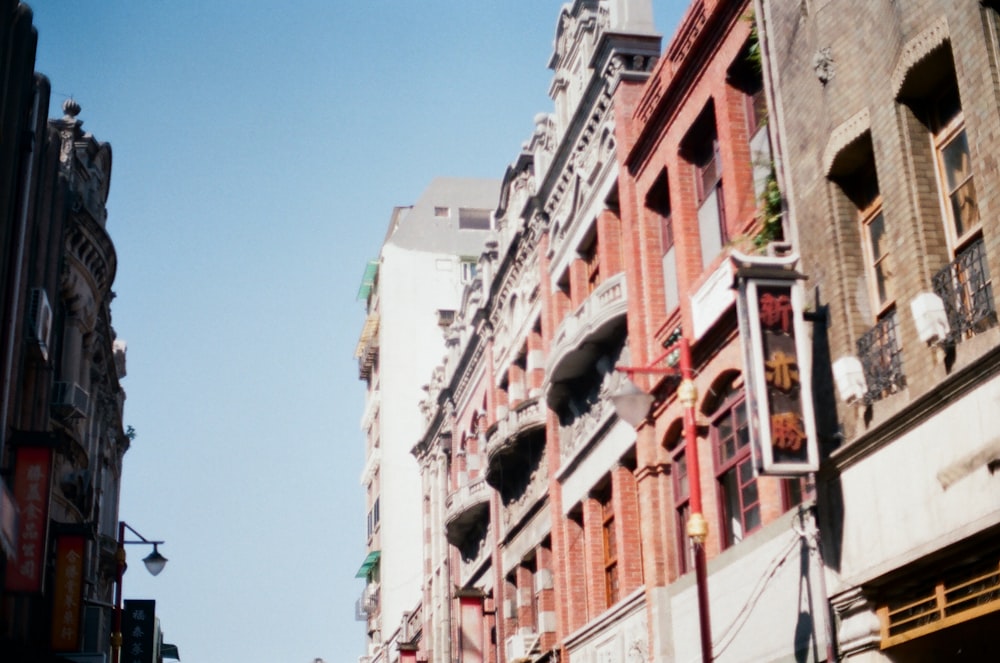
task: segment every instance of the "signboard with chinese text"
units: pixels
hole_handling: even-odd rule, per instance
[[[789,267],[795,263],[789,259],[757,258],[738,271],[738,305],[741,339],[744,349],[745,376],[751,441],[756,469],[762,475],[797,476],[818,470],[818,455],[811,387],[811,361],[802,312],[803,293],[798,274]]]
[[[83,536],[75,535],[62,535],[57,538],[55,558],[55,573],[53,591],[52,634],[52,647],[54,651],[75,651],[79,649],[80,624],[82,600],[82,587],[85,541]]]
[[[155,618],[155,600],[125,600],[122,615],[122,631],[123,641],[120,659],[122,663],[155,663],[155,631],[156,627]]]
[[[43,573],[45,564],[52,455],[51,448],[24,446],[15,449],[13,492],[20,514],[14,558],[7,564],[5,590],[12,592],[40,592],[42,588]]]

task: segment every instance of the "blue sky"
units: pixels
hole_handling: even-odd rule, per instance
[[[184,663],[353,661],[363,652],[364,636],[352,610],[363,583],[353,577],[364,556],[365,514],[360,486],[363,440],[359,428],[364,392],[353,353],[365,312],[355,298],[365,262],[377,254],[393,206],[413,203],[434,176],[500,177],[532,130],[534,114],[550,111],[548,61],[560,6],[559,0],[296,0],[29,0],[39,34],[36,68],[52,82],[51,117],[61,115],[61,103],[71,95],[81,105],[84,128],[113,146],[108,228],[120,257],[112,313],[118,336],[129,343],[125,421],[138,435],[126,457],[121,517],[148,538],[162,539],[169,565],[154,579],[137,562],[147,551],[132,547],[125,598],[155,598],[167,641],[178,644]],[[659,0],[655,7],[671,13],[657,25],[668,36],[687,2]]]

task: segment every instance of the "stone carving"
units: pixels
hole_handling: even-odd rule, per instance
[[[813,69],[819,81],[825,86],[835,75],[834,61],[830,47],[825,47],[818,50],[814,55],[812,63]]]

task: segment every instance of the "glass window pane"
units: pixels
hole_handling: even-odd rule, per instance
[[[868,222],[869,236],[873,260],[876,261],[880,259],[888,253],[888,239],[885,232],[885,226],[883,214],[880,212]]]
[[[745,515],[745,531],[750,532],[760,526],[760,509],[759,505],[756,505],[748,510]]]
[[[976,193],[973,179],[969,180],[951,195],[951,200],[956,236],[960,237],[979,224],[978,209],[976,202]]]
[[[944,165],[948,191],[953,191],[971,175],[969,151],[966,133],[964,129],[949,143],[942,150],[942,157]]]
[[[743,505],[745,509],[750,506],[758,504],[758,489],[756,480],[752,480],[742,488],[742,495]]]

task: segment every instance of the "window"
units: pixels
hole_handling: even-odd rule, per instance
[[[604,559],[605,591],[607,606],[614,605],[619,599],[619,584],[617,566],[615,519],[610,486],[605,494],[601,499],[602,515],[602,532]]]
[[[476,277],[478,269],[478,262],[474,259],[463,259],[461,262],[461,275],[462,283],[465,284],[471,283]]]
[[[952,261],[933,277],[935,292],[942,298],[948,317],[952,341],[957,341],[993,325],[996,321],[991,281],[986,261],[985,245],[983,241],[969,146],[957,85],[953,78],[928,105],[928,123],[930,127],[946,233]]]
[[[682,447],[674,454],[672,467],[678,548],[678,571],[680,575],[694,569],[694,553],[691,540],[687,533],[687,525],[690,518],[690,491],[686,455],[686,449]]]
[[[889,308],[894,300],[892,263],[889,251],[889,243],[874,159],[869,150],[865,163],[849,180],[848,185],[851,189],[857,210],[865,257],[865,266],[874,316],[878,318]]]
[[[446,218],[450,216],[450,207],[439,206],[434,208],[434,213],[435,217],[442,218]]]
[[[367,524],[367,531],[368,537],[370,540],[377,530],[380,522],[380,498],[376,497],[372,506],[368,513]]]
[[[954,253],[958,251],[980,227],[975,186],[972,174],[969,146],[957,86],[953,81],[929,103],[930,123],[944,211],[950,246]]]
[[[761,525],[761,513],[757,482],[750,451],[748,425],[742,385],[738,388],[732,382],[720,396],[718,406],[712,420],[712,432],[716,456],[717,477],[722,521],[722,544],[727,547],[739,542]]]
[[[861,311],[874,325],[856,341],[858,357],[863,366],[868,390],[865,400],[871,403],[899,390],[905,386],[900,345],[897,332],[897,314],[895,306],[894,267],[890,244],[890,230],[883,209],[871,135],[866,133],[848,146],[838,158],[842,166],[836,179],[850,203],[851,211],[855,216],[861,243],[861,253],[865,279],[868,287],[868,308]]]
[[[698,207],[698,221],[703,267],[707,267],[721,251],[723,245],[727,240],[725,228],[725,215],[723,198],[722,168],[720,147],[715,126],[714,112],[709,111],[698,120],[692,130],[687,149],[689,158],[694,168],[696,198]]]
[[[647,194],[645,204],[659,226],[659,236],[662,255],[662,263],[666,310],[668,315],[679,306],[680,299],[677,278],[677,264],[667,173],[663,171]]]
[[[491,227],[491,215],[492,211],[488,209],[464,208],[459,208],[459,229],[468,230],[489,230]]]

